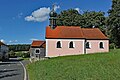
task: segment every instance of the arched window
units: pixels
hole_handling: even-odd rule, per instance
[[[40,54],[40,49],[36,49],[35,52],[36,54]]]
[[[59,40],[57,43],[57,48],[61,48],[61,42]]]
[[[69,48],[74,48],[73,43],[73,42],[72,40],[69,44]]]
[[[38,50],[36,50],[36,53],[40,53],[40,51]]]
[[[89,42],[86,42],[86,48],[90,48],[90,46]]]
[[[103,46],[103,42],[100,42],[99,47],[101,48],[105,48]]]

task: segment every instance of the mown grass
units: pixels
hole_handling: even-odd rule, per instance
[[[100,53],[94,54],[82,55],[72,56],[68,56],[53,58],[46,60],[42,61],[38,61],[34,63],[29,64],[27,67],[28,73],[29,71],[29,76],[30,80],[120,80],[120,49],[116,49],[118,50],[112,50],[108,53]]]

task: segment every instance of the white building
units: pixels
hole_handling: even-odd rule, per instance
[[[45,50],[46,44],[45,46],[45,41],[44,41],[36,40],[38,41],[33,41],[31,45],[30,51],[30,55],[31,59],[34,59],[39,60],[40,58],[44,58],[45,56]]]
[[[8,54],[9,48],[6,46],[8,45],[6,45],[2,42],[0,42],[0,60],[9,59],[9,55]]]

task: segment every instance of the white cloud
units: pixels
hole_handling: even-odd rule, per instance
[[[56,5],[55,4],[54,9],[55,11],[61,7]]]
[[[0,41],[4,43],[6,42],[4,41],[6,40],[2,39]]]
[[[50,7],[46,8],[48,7],[41,7],[43,8],[39,8],[38,10],[33,11],[31,15],[25,17],[25,20],[28,21],[42,22],[47,20],[49,16],[50,10],[51,12]],[[56,6],[56,4],[54,8],[55,10],[55,11],[60,8],[60,6]]]
[[[23,13],[21,13],[23,12],[19,13],[14,17],[12,17],[13,20],[22,18],[23,17]]]
[[[3,39],[0,40],[0,41],[4,43],[5,43],[7,42]]]
[[[18,42],[18,40],[10,40],[9,43],[14,43]]]
[[[22,12],[20,13],[19,13],[17,17],[20,18],[24,15],[23,14]]]
[[[26,19],[24,20],[29,21],[34,21],[36,19],[32,16],[28,16],[24,18]]]
[[[48,19],[48,18],[50,11],[50,7],[46,8],[47,7],[42,7],[44,8],[41,8],[35,11],[33,11],[31,15],[26,17],[25,18],[26,21],[33,21],[38,22],[42,22]]]
[[[32,41],[34,40],[38,40],[40,39],[33,38],[29,39]]]
[[[9,42],[12,43],[11,39]]]
[[[80,14],[80,9],[79,8],[75,8],[75,10],[77,10]]]

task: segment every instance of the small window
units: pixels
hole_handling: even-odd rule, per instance
[[[99,47],[101,48],[105,48],[103,46],[103,42],[100,42]]]
[[[38,56],[40,55],[36,55],[36,58],[40,57]]]
[[[57,43],[57,48],[61,48],[61,42],[59,40]]]
[[[86,42],[86,48],[90,48],[90,46],[89,42]]]
[[[40,50],[36,50],[36,53],[40,53]]]
[[[69,48],[75,48],[73,46],[73,42],[71,41],[69,44]]]

